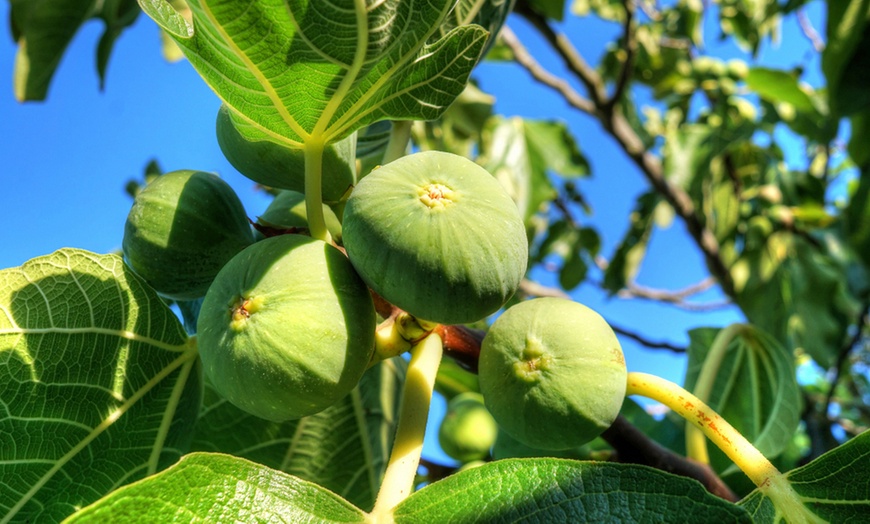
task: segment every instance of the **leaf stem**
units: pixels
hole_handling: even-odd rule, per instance
[[[386,164],[406,155],[408,143],[410,139],[412,126],[413,121],[392,121],[392,126],[389,140],[381,163]]]
[[[308,139],[303,146],[305,166],[305,180],[304,184],[305,194],[306,210],[310,234],[314,238],[331,243],[331,237],[326,227],[323,210],[322,195],[322,162],[325,145],[322,141]]]
[[[742,324],[733,324],[719,331],[712,344],[705,358],[693,389],[696,397],[703,402],[709,402],[715,380],[731,341],[745,328]],[[710,462],[706,439],[701,429],[693,425],[688,425],[685,432],[686,444],[686,453],[688,457],[704,464],[709,464]]]
[[[386,472],[373,509],[370,514],[370,522],[387,523],[393,522],[392,509],[413,492],[413,484],[421,456],[425,431],[435,380],[443,349],[441,339],[437,334],[432,333],[411,349],[411,358],[403,391],[402,403],[396,435]]]
[[[649,374],[631,371],[628,375],[626,395],[638,395],[650,398],[662,403],[696,426],[728,456],[753,482],[762,494],[768,497],[786,522],[793,524],[819,522],[818,518],[809,511],[784,475],[756,448],[740,433],[712,409],[696,397],[678,385],[665,379]]]

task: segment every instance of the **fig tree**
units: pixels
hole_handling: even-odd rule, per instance
[[[486,457],[496,440],[498,433],[498,427],[492,416],[485,407],[483,398],[479,393],[467,392],[456,396],[449,401],[444,418],[439,429],[439,442],[442,449],[447,455],[463,463],[480,460]]]
[[[230,186],[216,175],[199,171],[179,170],[156,177],[137,194],[125,225],[122,249],[128,265],[162,295],[175,300],[192,300],[203,296],[220,269],[236,254],[255,241],[242,203]]]
[[[582,304],[559,298],[540,298],[520,303],[510,308],[494,322],[483,341],[479,362],[479,383],[487,407],[501,428],[511,436],[525,445],[538,449],[559,450],[577,447],[593,439],[610,426],[619,413],[625,395],[627,374],[621,346],[609,325],[595,312]]]
[[[324,242],[300,235],[281,235],[258,242],[238,254],[219,273],[204,300],[198,321],[198,345],[205,373],[220,393],[239,408],[262,418],[274,421],[287,421],[322,411],[349,393],[365,371],[374,348],[376,317],[370,293],[347,259],[339,250]]]
[[[514,294],[526,270],[528,247],[523,221],[515,204],[499,183],[485,169],[463,157],[444,152],[428,151],[403,157],[377,169],[361,180],[348,199],[343,219],[343,241],[351,262],[369,286],[388,301],[421,319],[448,324],[475,322],[496,311]]]

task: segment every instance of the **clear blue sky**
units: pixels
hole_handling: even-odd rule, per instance
[[[121,35],[110,63],[105,92],[99,92],[95,68],[95,46],[103,28],[99,22],[88,23],[74,40],[58,70],[45,103],[18,104],[13,98],[11,80],[15,50],[7,22],[0,24],[0,88],[0,157],[2,164],[0,207],[6,216],[0,234],[0,268],[16,266],[33,257],[64,247],[77,247],[99,252],[119,250],[125,218],[131,204],[123,189],[127,180],[140,177],[148,160],[157,159],[165,170],[194,169],[218,172],[237,190],[251,218],[264,211],[269,199],[254,190],[254,183],[238,174],[222,156],[213,131],[219,101],[187,63],[169,64],[162,59],[157,26],[143,14],[133,28]],[[496,95],[498,112],[534,118],[557,118],[567,121],[593,166],[593,178],[579,184],[596,213],[587,219],[604,236],[603,254],[609,256],[625,230],[635,196],[647,189],[643,178],[593,120],[574,112],[512,64],[483,64],[474,75],[484,89]],[[741,318],[734,308],[707,314],[687,312],[642,301],[609,300],[591,285],[580,286],[576,298],[597,310],[611,321],[656,339],[686,344],[686,330],[700,326],[721,326]],[[697,282],[706,276],[702,260],[679,222],[669,229],[656,232],[638,282],[656,288],[677,289]],[[808,70],[810,83],[819,80],[819,64],[806,41],[791,18],[786,21],[779,47],[764,46],[759,57],[764,64],[786,68],[802,63]],[[596,63],[605,46],[620,28],[589,19],[569,19],[564,28],[590,63]],[[623,341],[629,369],[656,373],[679,382],[685,370],[684,359],[662,352],[643,350],[630,341]],[[725,58],[745,56],[734,47],[717,45],[716,19],[709,13],[706,20],[708,53]],[[521,19],[511,18],[510,25],[535,53],[542,44]],[[815,2],[807,9],[818,30],[823,28],[821,2]],[[544,53],[538,59],[555,73],[561,70],[558,61]],[[0,16],[8,21],[9,3],[4,1]],[[428,445],[426,455],[444,458]],[[699,298],[713,300],[719,296],[713,291]]]

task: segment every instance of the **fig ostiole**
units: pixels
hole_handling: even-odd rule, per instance
[[[498,434],[498,427],[494,419],[485,406],[483,397],[479,393],[467,392],[456,396],[449,401],[446,412],[439,429],[439,443],[443,451],[449,456],[462,463],[466,463],[483,459],[488,456]]]
[[[189,170],[179,170],[156,177],[137,194],[125,225],[122,249],[127,263],[160,294],[175,300],[192,300],[203,297],[220,269],[236,254],[254,242],[253,234],[241,201],[230,186],[215,174]]]
[[[225,105],[219,109],[216,126],[218,143],[222,151],[231,164],[242,174],[254,181],[265,186],[301,192],[305,192],[305,165],[303,149],[289,147],[276,142],[235,114]],[[356,135],[354,134],[324,148],[321,169],[321,190],[323,202],[338,202],[356,182]]]
[[[611,425],[619,413],[625,396],[627,375],[622,349],[613,331],[603,318],[590,308],[570,300],[555,298],[539,298],[513,305],[494,322],[483,341],[479,361],[479,384],[487,407],[501,428],[515,439],[532,448],[548,450],[559,450],[577,447],[595,438]]]
[[[526,271],[528,255],[528,243],[522,219],[515,204],[497,181],[484,169],[467,158],[443,152],[427,151],[400,158],[375,170],[360,181],[346,203],[343,222],[343,242],[351,262],[369,286],[383,298],[414,316],[437,323],[454,324],[475,322],[498,310],[515,292]]]
[[[198,344],[204,370],[214,387],[234,405],[254,415],[273,421],[287,421],[322,411],[349,393],[357,383],[368,365],[373,351],[376,316],[369,291],[342,252],[325,242],[300,235],[283,235],[263,240],[242,251],[221,270],[205,297],[198,321]]]

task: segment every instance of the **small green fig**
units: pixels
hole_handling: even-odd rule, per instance
[[[174,300],[191,300],[203,297],[219,270],[238,252],[253,243],[254,239],[243,205],[231,187],[216,175],[199,171],[179,170],[156,177],[137,194],[125,225],[122,249],[128,264],[159,293]]]
[[[236,406],[256,416],[277,422],[295,419],[322,411],[349,393],[365,371],[373,351],[376,317],[370,293],[347,259],[339,250],[324,242],[300,235],[281,235],[258,242],[238,254],[219,273],[204,300],[198,321],[198,345],[205,373],[218,391]]]
[[[627,373],[621,346],[609,325],[595,312],[582,304],[559,298],[540,298],[520,303],[510,308],[494,322],[483,341],[479,362],[479,381],[486,405],[501,428],[518,441],[533,448],[555,450],[574,448],[593,439],[610,426],[618,415],[625,396]]]
[[[308,229],[308,220],[304,193],[288,190],[278,191],[278,193],[262,215],[258,217],[258,223],[267,227],[279,229]],[[327,228],[334,240],[339,241],[341,237],[341,224],[335,214],[329,206],[323,204],[323,212]]]
[[[439,429],[439,442],[442,449],[447,455],[463,463],[480,460],[486,457],[496,440],[498,433],[498,427],[492,416],[485,407],[482,395],[472,392],[467,392],[456,396],[449,401],[444,418]]]
[[[216,127],[219,146],[228,160],[240,173],[263,186],[305,192],[304,182],[305,174],[303,150],[288,147],[272,140],[266,135],[234,114],[225,104],[219,110]],[[322,160],[322,197],[325,202],[338,202],[353,186],[356,180],[356,134],[328,146],[324,150]]]
[[[369,286],[386,300],[420,319],[447,324],[475,322],[496,311],[514,294],[526,270],[528,255],[528,244],[522,219],[516,206],[504,189],[485,169],[463,157],[444,152],[428,151],[403,157],[377,169],[361,180],[348,199],[343,219],[343,242],[351,262]]]

